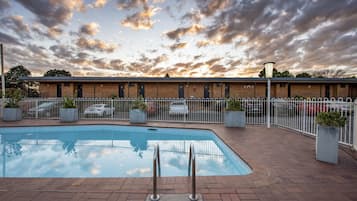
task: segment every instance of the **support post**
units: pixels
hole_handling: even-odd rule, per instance
[[[271,127],[270,122],[271,124],[270,119],[270,114],[271,116],[270,112],[271,114],[270,109],[270,101],[271,97],[270,96],[271,86],[271,82],[270,78],[268,78],[267,83],[267,128],[270,128]]]
[[[354,115],[353,124],[353,149],[356,150],[357,150],[357,98],[354,102],[354,107],[353,111],[354,109],[353,114],[354,114],[353,117]]]
[[[306,101],[304,98],[303,103],[303,121],[302,119],[303,123],[302,122],[303,127],[302,129],[304,134],[305,132],[306,134],[306,122],[307,124],[306,119]]]
[[[2,91],[2,100],[1,109],[1,113],[3,116],[3,112],[5,104],[5,80],[4,67],[3,50],[3,44],[0,44],[0,52],[1,68],[1,75]]]
[[[39,110],[38,105],[38,99],[36,99],[35,102],[35,109],[36,107],[35,114],[35,119],[38,119]]]

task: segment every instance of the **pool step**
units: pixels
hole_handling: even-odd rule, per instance
[[[158,201],[190,201],[189,196],[188,194],[160,194],[160,200]],[[197,194],[195,195],[199,198],[198,199],[197,201],[203,201],[202,195],[201,194]],[[151,201],[150,196],[151,196],[150,194],[146,197],[145,201]]]

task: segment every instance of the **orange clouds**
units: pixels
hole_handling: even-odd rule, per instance
[[[95,8],[101,8],[105,6],[107,2],[107,0],[96,0],[95,2],[90,5],[93,6]]]
[[[151,29],[154,23],[152,19],[150,18],[153,16],[160,10],[159,8],[149,7],[145,7],[144,10],[141,11],[127,17],[123,20],[121,22],[121,26],[122,24],[125,28],[126,27],[138,30],[142,29],[145,30]]]
[[[117,45],[104,42],[104,41],[97,39],[87,39],[83,37],[80,37],[77,41],[77,46],[81,48],[90,50],[94,51],[98,51],[110,53],[114,51],[117,47]]]
[[[91,22],[91,23],[83,25],[81,27],[79,31],[79,33],[90,35],[94,35],[99,32],[99,24],[95,23],[96,22]]]
[[[185,48],[187,45],[187,43],[185,42],[181,43],[176,43],[168,47],[172,50],[170,51],[176,51],[174,50]]]
[[[192,26],[183,28],[179,28],[175,30],[166,33],[166,35],[171,39],[178,39],[184,35],[186,34],[190,34],[194,35],[201,32],[204,28],[202,25],[198,24],[193,24]]]

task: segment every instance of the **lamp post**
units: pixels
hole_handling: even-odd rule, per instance
[[[265,76],[267,79],[267,127],[270,128],[270,115],[271,111],[270,110],[270,105],[271,83],[271,79],[273,76],[273,67],[275,63],[276,62],[267,62],[265,63],[264,64],[265,72]]]

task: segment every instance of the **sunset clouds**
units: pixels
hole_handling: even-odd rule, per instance
[[[301,72],[316,73],[323,73],[340,77],[357,75],[357,0],[321,1],[298,0],[294,1],[264,0],[195,0],[191,1],[145,0],[18,0],[12,1],[0,0],[0,41],[5,47],[5,68],[20,64],[31,70],[33,75],[40,75],[52,68],[69,70],[75,75],[132,76],[164,76],[167,72],[171,76],[222,77],[244,77],[257,76],[265,61],[276,61],[279,71],[289,70],[293,75]]]

